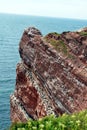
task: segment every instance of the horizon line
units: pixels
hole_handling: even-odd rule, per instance
[[[67,17],[63,17],[53,16],[41,15],[29,14],[16,13],[11,12],[13,13],[9,12],[0,12],[0,14],[6,14],[13,15],[11,14],[15,15],[19,15],[28,16],[37,17],[41,17],[54,18],[66,19],[79,20],[83,20],[87,21],[87,19],[83,18],[79,18]]]

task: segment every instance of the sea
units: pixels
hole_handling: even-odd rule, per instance
[[[61,33],[67,31],[75,31],[87,26],[87,20],[65,19],[67,18],[53,18],[49,17],[33,16],[24,15],[6,14],[0,14],[0,130],[4,130],[8,128],[9,127],[11,123],[10,118],[10,96],[13,92],[15,88],[16,71],[16,67],[17,63],[21,61],[20,57],[19,56],[19,51],[18,51],[20,39],[21,39],[24,29],[28,28],[29,27],[35,27],[39,29],[42,33],[44,35],[45,35],[51,32],[56,32]]]

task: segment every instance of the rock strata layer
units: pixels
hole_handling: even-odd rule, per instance
[[[84,109],[87,109],[87,28],[85,28],[76,32],[64,32],[61,34],[54,33],[50,33],[44,37],[42,36],[41,32],[37,29],[33,27],[27,28],[24,32],[19,45],[19,51],[21,59],[21,62],[17,64],[16,75],[16,85],[15,89],[14,94],[12,94],[10,98],[11,110],[11,118],[12,122],[22,121],[23,122],[27,121],[29,118],[32,119],[38,119],[48,115],[53,114],[57,116],[66,112],[70,114],[71,113],[80,111]]]

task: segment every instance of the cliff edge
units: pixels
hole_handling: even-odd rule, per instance
[[[33,27],[30,27],[24,31],[23,35],[19,44],[19,51],[21,59],[21,62],[17,64],[16,75],[16,85],[15,89],[14,94],[12,94],[10,98],[11,112],[11,118],[12,122],[22,121],[23,122],[27,121],[30,118],[35,120],[43,117],[47,115],[53,114],[57,116],[66,112],[70,114],[71,113],[80,111],[84,109],[87,109],[87,28],[85,28],[76,32],[64,32],[61,34],[55,33],[50,33],[44,37],[42,36],[41,32],[37,29]]]

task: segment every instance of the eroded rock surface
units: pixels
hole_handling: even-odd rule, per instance
[[[41,33],[37,28],[31,27],[24,31],[24,32],[19,45],[19,50],[20,56],[22,60],[21,63],[18,63],[16,71],[17,76],[16,77],[16,86],[13,96],[12,94],[10,99],[11,105],[11,119],[14,123],[16,121],[20,121],[24,122],[28,120],[30,118],[34,119],[38,119],[45,116],[50,114],[59,115],[64,113],[65,112],[70,114],[71,113],[79,111],[85,109],[87,109],[87,28],[85,28],[76,32],[63,32],[62,34],[52,33],[48,34],[44,38]]]

